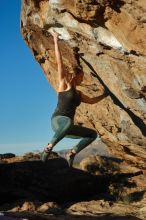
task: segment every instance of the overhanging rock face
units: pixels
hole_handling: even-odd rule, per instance
[[[36,60],[41,66],[50,84],[56,89],[57,85],[57,71],[54,50],[54,46],[53,39],[49,32],[53,28],[61,35],[59,42],[65,68],[69,73],[73,71],[73,66],[80,64],[83,68],[85,74],[83,83],[79,88],[82,92],[92,97],[100,95],[104,89],[109,90],[110,96],[109,96],[95,105],[83,104],[78,108],[75,121],[86,126],[95,128],[100,134],[103,140],[109,147],[114,155],[120,156],[130,164],[141,168],[145,168],[146,152],[145,153],[146,145],[146,97],[146,40],[146,2],[143,0],[135,1],[128,0],[123,1],[111,0],[49,0],[22,0],[21,25],[21,29],[22,35],[27,44],[31,49]]]

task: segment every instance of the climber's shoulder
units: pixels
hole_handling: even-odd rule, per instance
[[[69,90],[71,87],[71,83],[70,83],[65,79],[61,80],[60,79],[57,90],[58,93],[61,92]]]

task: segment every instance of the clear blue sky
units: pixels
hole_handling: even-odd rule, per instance
[[[18,154],[21,154],[29,151],[38,150],[42,150],[46,143],[48,143],[53,134],[50,124],[50,117],[56,105],[56,94],[47,81],[38,63],[34,59],[30,50],[26,45],[21,36],[20,31],[20,17],[21,1],[19,0],[12,1],[8,0],[2,0],[0,4],[0,68],[0,110],[0,153],[11,152]],[[56,146],[56,150],[69,147],[72,142],[67,139]]]

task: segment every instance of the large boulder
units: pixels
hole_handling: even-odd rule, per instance
[[[104,89],[109,92],[109,96],[103,100],[96,104],[92,105],[82,103],[77,111],[75,121],[79,124],[96,129],[101,136],[102,140],[106,143],[113,154],[123,159],[133,166],[141,169],[145,169],[146,149],[146,101],[145,97],[146,91],[146,79],[145,75],[146,63],[146,46],[145,42],[146,32],[146,2],[142,0],[126,0],[120,1],[108,0],[104,1],[98,0],[72,0],[68,1],[64,0],[22,0],[21,25],[21,32],[24,39],[31,50],[36,60],[40,65],[48,81],[55,90],[57,86],[57,72],[53,39],[49,32],[53,27],[61,36],[59,42],[65,68],[68,73],[72,72],[75,65],[82,65],[85,74],[83,83],[79,88],[82,92],[92,97],[99,95]]]

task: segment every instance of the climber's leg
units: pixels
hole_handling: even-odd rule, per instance
[[[96,131],[92,129],[84,127],[82,127],[78,125],[73,125],[69,128],[71,129],[68,129],[67,134],[65,137],[70,138],[82,138],[80,142],[75,146],[74,145],[73,150],[77,153],[79,152],[95,140],[97,137],[98,136]]]
[[[67,134],[68,130],[71,126],[73,124],[71,119],[69,117],[63,116],[56,116],[52,118],[51,123],[52,127],[55,132],[54,136],[53,137],[47,146],[44,150],[41,156],[42,161],[45,162],[47,159],[54,146]]]
[[[70,152],[68,153],[67,154],[67,159],[70,167],[72,167],[74,158],[77,153],[78,153],[87,146],[91,143],[97,138],[97,134],[95,130],[89,128],[83,127],[76,125],[72,125],[68,131],[66,136],[64,137],[71,138],[82,138],[80,142],[72,148]]]

